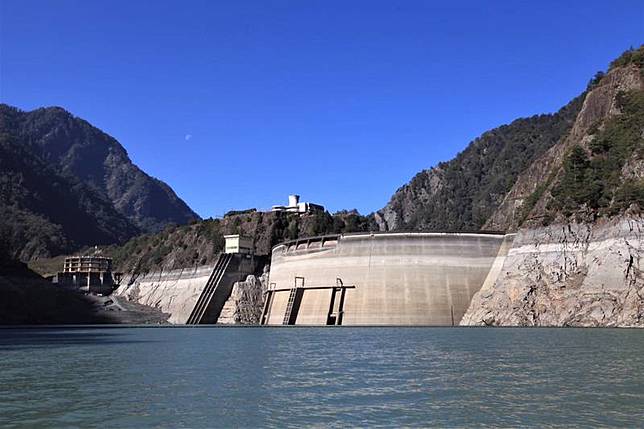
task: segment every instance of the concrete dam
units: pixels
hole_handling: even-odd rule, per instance
[[[261,322],[265,325],[426,325],[447,326],[458,325],[468,308],[473,296],[485,284],[493,283],[498,276],[515,235],[487,233],[358,233],[326,236],[291,241],[275,246],[272,250],[270,277]]]
[[[116,296],[121,296],[129,300],[157,308],[170,315],[169,322],[175,324],[187,324],[191,325],[206,324],[212,324],[220,322],[219,317],[231,294],[235,283],[245,280],[247,276],[256,273],[258,264],[263,266],[263,258],[241,253],[229,254],[220,254],[216,262],[212,265],[161,272],[154,272],[136,276],[126,276],[121,285],[115,292]]]

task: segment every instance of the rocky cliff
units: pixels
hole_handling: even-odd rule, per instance
[[[586,90],[556,113],[521,119],[487,132],[472,142],[453,159],[417,174],[409,183],[398,189],[386,206],[374,214],[379,230],[491,230],[514,231],[523,226],[547,224],[556,220],[562,221],[574,214],[592,222],[594,216],[611,216],[623,211],[633,202],[644,203],[642,130],[644,126],[644,94],[642,90],[644,62],[644,47],[626,52],[612,63],[607,73],[600,72],[591,80]]]
[[[641,180],[644,175],[642,164],[642,151],[644,147],[641,134],[644,124],[644,113],[642,69],[632,64],[622,67],[616,67],[596,82],[584,98],[582,107],[566,137],[548,150],[533,163],[519,176],[499,207],[484,224],[485,229],[515,230],[521,226],[536,226],[556,219],[563,220],[573,214],[591,216],[602,214],[600,209],[611,205],[621,185],[632,180]],[[589,171],[578,172],[569,171],[578,177],[563,183],[567,166],[571,171],[578,168],[574,163],[566,164],[566,160],[571,158],[573,149],[577,149],[581,157],[579,166]],[[593,150],[593,143],[609,140],[604,143],[615,147],[617,153]],[[623,98],[627,95],[632,96],[635,110],[632,114],[623,111]],[[627,132],[635,131],[636,136],[626,136],[627,142],[622,142],[623,135],[617,136],[614,128],[627,125]],[[564,210],[563,204],[557,204],[557,200],[569,197],[565,202],[570,210]],[[600,192],[607,194],[603,202],[599,200]],[[633,117],[633,124],[625,123],[629,116]],[[633,201],[627,201],[627,207],[632,202],[638,202],[636,195]],[[592,181],[605,182],[592,185]],[[574,191],[579,195],[571,196]],[[587,198],[581,199],[587,193]]]
[[[461,325],[575,326],[601,326],[644,327],[644,280],[640,262],[644,253],[642,208],[644,200],[644,48],[627,53],[615,61],[607,73],[600,75],[590,87],[574,123],[566,137],[547,151],[520,175],[500,206],[485,224],[488,229],[519,230],[497,280],[476,293]]]
[[[568,133],[581,106],[583,95],[574,100],[554,114],[536,115],[532,117],[520,119],[487,132],[470,143],[466,149],[451,160],[417,174],[409,183],[398,189],[384,208],[374,214],[381,231],[404,230],[414,231],[479,230],[501,203],[519,175],[539,157],[558,142]]]
[[[485,286],[475,295],[469,308],[461,321],[461,325],[532,326],[599,326],[644,327],[644,276],[642,262],[644,251],[644,219],[639,214],[627,214],[613,219],[603,219],[595,223],[559,223],[537,228],[526,228],[519,231],[505,260],[498,278],[494,283]]]
[[[261,276],[249,275],[245,281],[235,283],[229,299],[224,306],[217,322],[218,324],[239,325],[259,325],[264,305],[264,294],[268,287],[268,271],[266,270]]]

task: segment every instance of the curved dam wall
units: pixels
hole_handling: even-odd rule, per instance
[[[480,290],[483,284],[493,282],[499,273],[513,236],[500,234],[438,233],[395,233],[373,234],[365,233],[322,237],[285,243],[273,248],[269,281],[269,293],[262,322],[269,325],[293,324],[302,325],[340,324],[345,325],[457,325],[468,308],[473,295]],[[339,277],[342,281],[344,294],[340,288],[333,289]],[[299,293],[290,292],[298,282]]]

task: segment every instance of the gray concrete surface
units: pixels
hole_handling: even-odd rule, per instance
[[[330,289],[307,289],[335,285],[338,277],[347,285],[355,285],[354,289],[347,289],[344,310],[343,325],[458,325],[473,296],[485,282],[495,281],[488,275],[498,275],[498,271],[491,268],[501,266],[509,245],[502,246],[506,236],[502,234],[410,233],[369,234],[365,233],[305,240],[277,246],[273,249],[269,282],[269,290],[293,288],[295,276],[305,277],[304,293],[296,321],[298,325],[326,325],[332,293]],[[274,293],[267,324],[271,325],[282,324],[290,291],[279,291]]]
[[[213,271],[215,264],[169,271],[152,272],[140,275],[126,275],[113,295],[124,300],[130,301],[156,308],[170,315],[168,321],[173,324],[185,324],[203,291]],[[220,312],[231,292],[234,282],[242,281],[255,270],[255,258],[240,254],[235,254],[235,263],[229,266],[222,279],[213,298],[208,305],[207,316],[203,323],[215,323]]]

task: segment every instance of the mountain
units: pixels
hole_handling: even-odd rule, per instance
[[[72,176],[61,175],[13,138],[3,134],[0,139],[0,242],[6,252],[16,259],[27,260],[42,256],[47,256],[72,251],[83,245],[102,244],[121,242],[138,233],[139,229],[124,216],[117,212],[109,200]]]
[[[438,230],[465,231],[488,230],[515,231],[521,227],[565,220],[572,216],[609,216],[624,212],[633,205],[644,207],[642,130],[644,118],[641,87],[642,65],[640,61],[642,49],[628,52],[615,61],[607,73],[597,73],[584,92],[555,113],[522,118],[487,132],[473,141],[453,159],[421,172],[394,194],[385,208],[368,216],[350,212],[299,217],[257,212],[233,213],[221,220],[210,220],[133,239],[123,246],[111,249],[120,268],[125,271],[138,270],[172,269],[209,263],[223,247],[223,234],[240,232],[253,238],[259,253],[268,254],[271,246],[283,240],[320,234],[379,230],[427,231]]]
[[[172,223],[183,224],[200,218],[165,183],[149,176],[132,163],[123,147],[113,138],[81,119],[58,107],[43,108],[28,112],[0,103],[0,226],[0,235],[6,251],[13,257],[26,260],[73,251],[86,245],[121,243],[142,232],[155,232]]]
[[[607,73],[599,73],[591,84],[573,125],[565,137],[543,154],[519,176],[499,207],[486,222],[483,228],[515,230],[521,227],[535,227],[572,219],[582,222],[594,222],[601,217],[611,217],[631,209],[644,208],[644,46],[636,50],[628,51],[612,63]]]
[[[522,119],[483,134],[454,159],[422,172],[395,193],[388,205],[374,215],[381,230],[498,230],[513,233],[506,237],[507,245],[494,262],[500,273],[493,282],[486,282],[474,295],[460,325],[644,327],[644,270],[641,265],[644,253],[644,82],[644,50],[644,46],[628,51],[612,62],[606,72],[597,73],[584,92],[555,114]]]
[[[517,231],[495,281],[485,285],[474,296],[461,325],[644,327],[644,270],[640,262],[644,260],[644,82],[644,47],[627,52],[612,63],[607,73],[597,75],[589,87],[580,111],[567,135],[543,154],[519,176],[499,207],[486,222],[484,227]]]
[[[643,48],[629,51],[613,62],[608,73],[597,73],[586,90],[556,113],[524,118],[484,133],[453,159],[417,174],[409,183],[398,189],[386,206],[374,214],[380,230],[496,230],[511,231],[536,218],[541,222],[549,222],[562,215],[568,216],[580,210],[590,210],[594,215],[621,212],[633,202],[639,201],[642,190],[641,127],[641,85]],[[593,189],[584,189],[591,183]]]
[[[570,129],[583,101],[583,95],[576,98],[554,114],[535,115],[529,118],[523,118],[486,132],[472,142],[452,160],[440,163],[435,167],[419,172],[409,183],[398,189],[386,206],[375,214],[381,230],[429,230],[442,231],[479,230],[503,200],[507,192],[511,189],[520,173],[546,151],[557,143]]]

